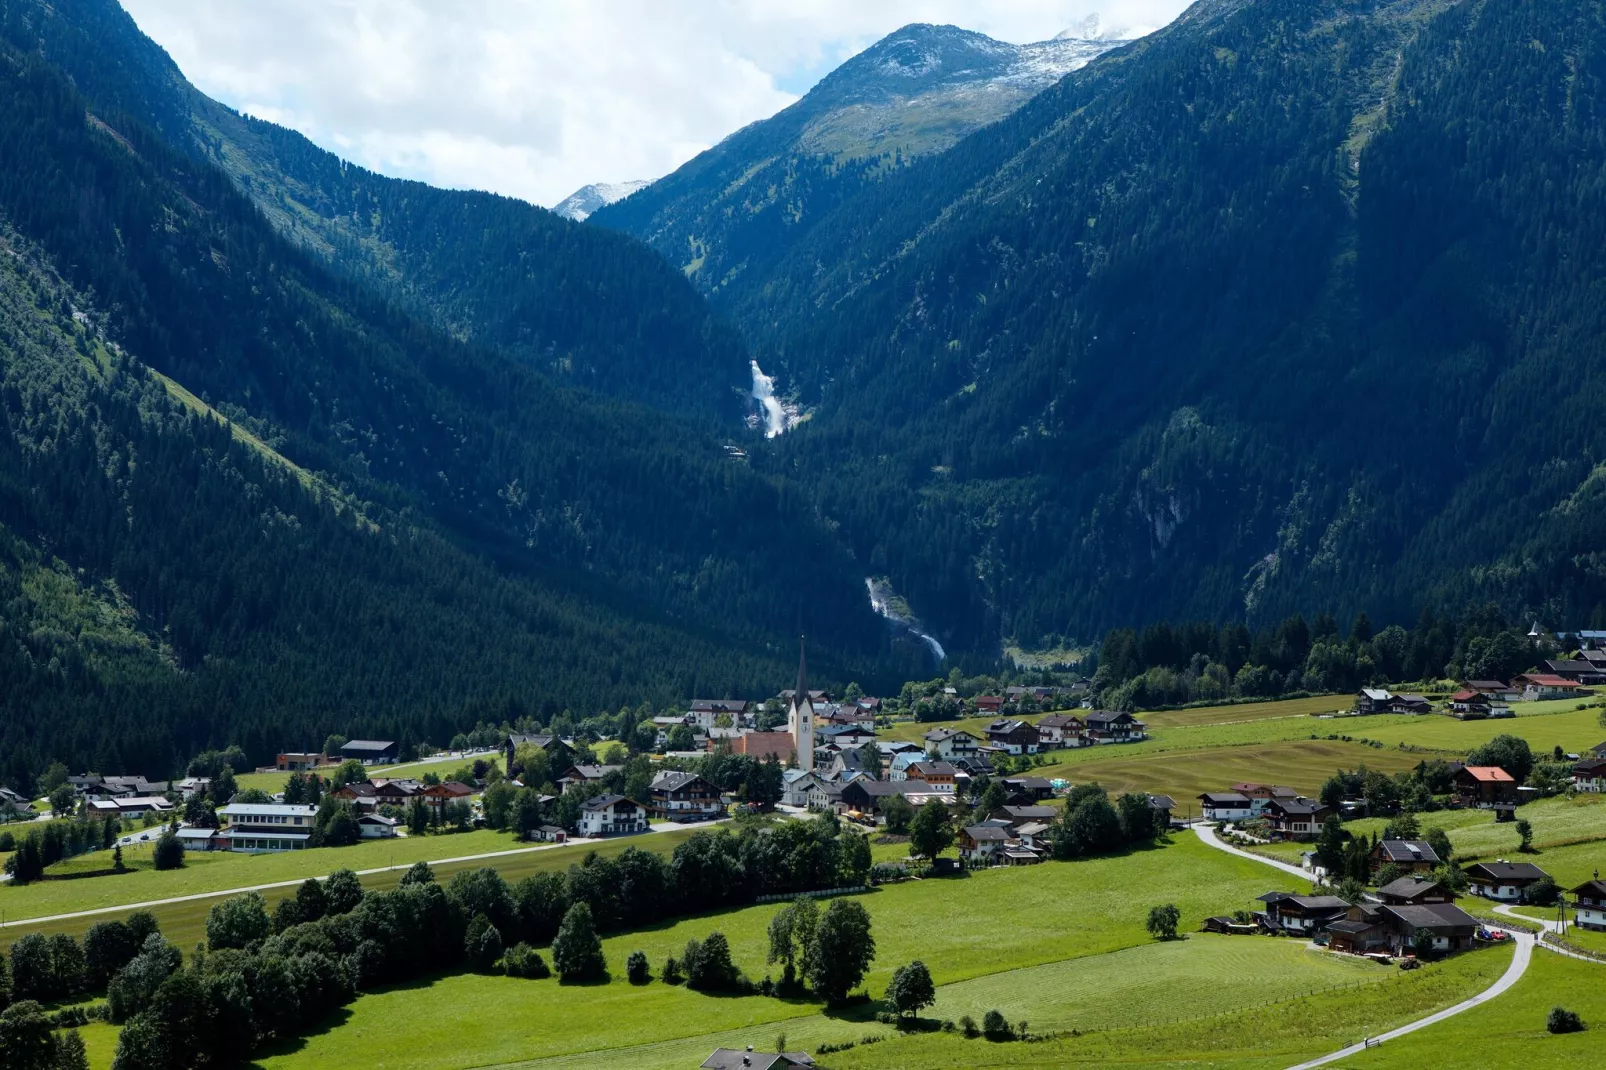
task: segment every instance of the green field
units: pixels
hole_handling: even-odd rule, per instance
[[[501,768],[501,754],[480,754],[467,758],[435,758],[403,765],[385,766],[376,766],[369,769],[370,776],[385,779],[418,777],[428,772],[444,775],[480,759],[484,759]],[[239,774],[235,777],[239,790],[259,789],[272,794],[282,791],[290,774],[276,771]]]
[[[1518,809],[1518,817],[1529,821],[1533,828],[1534,843],[1537,847],[1562,846],[1583,841],[1606,839],[1606,795],[1581,794],[1576,796],[1560,796],[1527,804]],[[1437,811],[1417,815],[1422,829],[1441,828],[1448,834],[1458,859],[1464,861],[1516,856],[1520,842],[1515,822],[1496,823],[1490,811],[1471,809]],[[1384,818],[1350,821],[1345,827],[1355,834],[1380,834],[1388,822]]]
[[[192,855],[193,863],[178,871],[144,874],[151,878],[186,877],[202,886],[191,892],[166,890],[157,895],[122,896],[112,892],[97,893],[119,905],[194,893],[212,893],[269,881],[321,876],[343,866],[358,869],[387,865],[384,854],[364,855],[356,853],[383,845],[367,844],[354,847],[270,855]],[[693,829],[677,829],[668,832],[610,840],[601,844],[580,844],[528,850],[485,860],[433,866],[442,881],[458,870],[492,865],[511,881],[534,873],[568,868],[594,849],[604,855],[615,854],[632,845],[667,853],[693,833]],[[415,856],[404,860],[398,849],[394,869],[362,876],[364,888],[379,889],[393,887],[411,861],[461,857],[467,854],[521,848],[508,835],[488,832],[411,840]],[[204,937],[205,913],[220,899],[216,895],[151,907],[163,930],[175,944],[187,950]],[[126,910],[31,925],[9,925],[0,929],[0,951],[28,932],[69,932],[80,935],[96,922],[125,915]],[[37,884],[22,888],[0,887],[0,909],[13,897],[37,888],[70,889],[103,885],[128,886],[134,875]],[[263,880],[237,880],[242,871],[226,864],[234,860],[302,862],[304,871],[286,879],[280,867],[257,871],[271,874]],[[295,884],[262,892],[271,907],[279,899],[295,893]],[[47,913],[62,913],[91,907],[70,907]],[[232,874],[229,880],[218,879],[218,873]],[[399,848],[410,840],[392,840]],[[20,915],[13,913],[7,920],[16,921]],[[37,910],[21,917],[40,916]],[[459,849],[479,843],[473,850]]]
[[[1246,722],[1288,717],[1308,717],[1312,715],[1347,711],[1353,703],[1353,695],[1318,696],[1305,698],[1145,712],[1135,714],[1152,729]]]
[[[1334,1065],[1360,1070],[1464,1070],[1468,1067],[1519,1067],[1525,1070],[1569,1070],[1602,1064],[1600,1029],[1606,1026],[1606,965],[1586,963],[1536,949],[1531,966],[1514,988],[1475,1010],[1428,1027]],[[1588,1027],[1585,1032],[1558,1036],[1548,1034],[1544,1023],[1551,1008],[1559,1004],[1580,1013]]]

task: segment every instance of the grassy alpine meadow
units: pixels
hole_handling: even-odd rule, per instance
[[[369,767],[368,772],[371,777],[382,779],[417,778],[430,771],[443,776],[465,765],[471,765],[478,760],[484,760],[500,769],[503,759],[499,752],[485,752],[463,757],[435,757],[401,765]],[[235,779],[239,790],[259,789],[273,794],[283,790],[290,776],[288,772],[268,771],[237,774]],[[335,767],[331,766],[318,772],[326,774]]]
[[[1535,847],[1560,846],[1585,841],[1606,839],[1606,796],[1592,793],[1563,795],[1526,804],[1517,809],[1517,817],[1531,822]],[[1515,856],[1521,842],[1514,822],[1496,822],[1491,811],[1474,809],[1436,811],[1417,815],[1422,831],[1440,827],[1449,836],[1457,858],[1463,861]],[[1388,822],[1380,817],[1349,822],[1345,827],[1355,835],[1380,835]]]
[[[1249,702],[1159,711],[1145,711],[1135,715],[1152,729],[1236,723],[1294,717],[1304,717],[1346,711],[1353,705],[1353,696],[1345,694],[1256,702]]]
[[[1606,965],[1585,962],[1538,950],[1525,974],[1512,989],[1484,1005],[1335,1064],[1351,1070],[1436,1070],[1473,1065],[1491,1067],[1521,1067],[1525,1070],[1564,1070],[1601,1064],[1599,1029],[1606,1025]],[[1586,1032],[1552,1036],[1545,1027],[1549,1010],[1558,1005],[1577,1012],[1585,1020]]]
[[[678,828],[671,831],[609,840],[601,843],[540,847],[517,843],[506,834],[485,832],[385,841],[400,846],[410,842],[416,851],[404,860],[399,850],[392,868],[360,876],[364,888],[379,890],[395,886],[411,861],[431,860],[438,879],[444,881],[459,870],[491,865],[512,882],[534,873],[568,868],[594,850],[604,855],[618,854],[630,846],[666,853],[694,833],[695,828]],[[323,876],[343,866],[359,870],[389,865],[383,856],[354,854],[378,843],[273,855],[189,854],[184,870],[147,873],[151,877],[167,877],[238,859],[249,861],[314,861],[288,878],[278,868],[255,871],[279,875],[243,880],[202,880],[200,890],[149,893],[150,885],[137,895],[114,895],[112,905],[122,905],[184,895],[207,896],[149,907],[169,940],[185,950],[204,938],[205,915],[229,889],[282,880],[299,881],[311,876]],[[80,936],[96,922],[126,916],[128,910],[0,928],[0,951],[28,932],[67,932]],[[132,875],[67,881],[48,881],[20,888],[0,887],[0,909],[6,908],[11,896],[42,888],[66,888],[107,883],[128,887]],[[486,859],[434,865],[433,859],[454,858],[488,851],[517,851]],[[261,892],[271,908],[279,899],[295,894],[296,882]],[[93,904],[44,912],[49,915],[94,908]],[[21,917],[42,917],[38,910]],[[12,913],[6,921],[18,921],[18,915]],[[242,870],[224,869],[238,877]]]
[[[1254,1005],[1222,1012],[1203,1005],[1191,1016],[1184,1004],[1168,1017],[1133,1026],[1095,1024],[1036,1043],[996,1042],[945,1032],[904,1036],[830,1055],[832,1070],[857,1070],[891,1066],[917,1068],[1122,1066],[1153,1070],[1207,1067],[1211,1070],[1275,1070],[1338,1049],[1453,1004],[1489,986],[1509,966],[1511,949],[1495,947],[1467,953],[1410,972],[1382,969],[1376,982],[1336,987],[1307,994],[1296,977],[1281,985],[1276,978],[1250,985]],[[1237,979],[1224,973],[1216,983],[1230,986]],[[1228,940],[1277,942],[1269,938],[1233,937]],[[1007,1019],[1016,1019],[1007,1004],[997,1007]]]
[[[261,1060],[266,1067],[345,1066],[354,1058],[364,1065],[389,1068],[489,1065],[645,1045],[742,1029],[749,1043],[770,1042],[780,1027],[802,1041],[805,1035],[780,1024],[794,1018],[829,1023],[813,1003],[764,998],[707,996],[655,982],[639,989],[621,977],[623,960],[632,950],[644,950],[656,976],[666,957],[679,955],[687,940],[718,930],[728,937],[736,964],[754,979],[775,971],[765,963],[768,924],[782,904],[769,904],[696,917],[606,939],[605,950],[616,979],[602,986],[571,986],[465,974],[364,996],[349,1008],[344,1024]],[[1195,929],[1206,915],[1240,907],[1269,886],[1262,866],[1212,850],[1189,835],[1163,846],[1115,857],[981,872],[961,878],[914,881],[885,887],[859,898],[871,913],[877,956],[865,986],[878,997],[894,969],[917,957],[929,963],[938,982],[964,995],[960,984],[999,973],[1073,960],[1094,966],[1100,956],[1153,945],[1144,925],[1150,906],[1172,900],[1182,910],[1184,929]],[[1352,966],[1312,962],[1304,967],[1313,985],[1350,982]],[[1201,955],[1251,955],[1197,936],[1176,943],[1176,955],[1198,946]],[[859,1009],[842,1028],[820,1040],[851,1038],[877,1028]],[[1168,948],[1135,959],[1139,971],[1158,972]],[[1290,970],[1275,948],[1265,953],[1268,973]],[[1133,891],[1145,888],[1166,889],[1150,897]]]

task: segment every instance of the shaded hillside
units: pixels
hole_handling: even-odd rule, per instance
[[[1606,454],[1599,385],[1606,369],[1598,328],[1606,254],[1597,202],[1606,179],[1601,109],[1606,37],[1597,5],[1358,0],[1206,2],[1167,29],[1075,73],[1000,123],[859,193],[817,224],[735,311],[758,344],[781,354],[768,368],[801,387],[815,418],[782,441],[781,462],[818,486],[818,500],[874,574],[885,573],[946,642],[986,647],[1004,635],[1029,644],[1167,616],[1267,620],[1300,607],[1410,620],[1423,601],[1497,600],[1513,614],[1569,623],[1602,616],[1606,590],[1596,559],[1602,514],[1596,466]]]
[[[894,32],[831,72],[795,104],[771,118],[749,125],[642,191],[593,213],[592,224],[628,232],[649,243],[722,304],[740,304],[751,287],[761,289],[772,265],[832,208],[913,158],[942,151],[967,134],[1010,113],[1036,93],[1120,42],[1062,39],[1018,46],[951,26],[915,24]]]
[[[219,165],[286,236],[455,337],[510,352],[563,382],[736,425],[749,375],[737,334],[714,320],[685,279],[635,242],[579,225],[516,199],[481,193],[444,190],[380,175],[346,163],[294,131],[237,114],[192,87],[162,49],[143,35],[115,0],[0,0],[0,23],[11,43],[60,67],[96,109],[135,117],[184,154]]]

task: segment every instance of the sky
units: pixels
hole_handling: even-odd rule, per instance
[[[1100,36],[1131,37],[1155,30],[1182,12],[1187,0],[816,0],[271,0],[121,0],[143,31],[166,49],[194,85],[237,110],[294,128],[338,155],[376,171],[447,187],[491,190],[550,206],[587,183],[661,177],[733,131],[786,107],[838,64],[902,25],[915,22],[949,23],[1019,44],[1095,27]]]

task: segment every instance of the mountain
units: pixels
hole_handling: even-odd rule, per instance
[[[1121,42],[1064,37],[1019,47],[955,27],[918,24],[899,29],[837,68],[793,105],[769,119],[749,125],[629,199],[595,211],[591,223],[633,234],[655,248],[723,306],[740,304],[749,287],[762,284],[773,263],[832,208],[919,157],[939,153],[973,131],[1003,118],[1037,93]]]
[[[143,34],[115,0],[0,0],[0,24],[14,45],[58,67],[97,108],[129,115],[158,133],[174,150],[218,167],[286,236],[338,271],[398,304],[449,335],[508,353],[569,384],[734,426],[745,413],[749,370],[740,337],[712,316],[685,279],[642,246],[515,199],[484,193],[443,190],[366,171],[322,150],[294,131],[239,114],[194,89],[163,50]]]
[[[899,651],[866,603],[862,572],[795,488],[730,455],[719,427],[576,388],[515,350],[451,334],[346,260],[326,256],[261,207],[271,196],[192,149],[190,125],[137,105],[141,53],[95,31],[106,5],[57,3],[49,7],[5,2],[0,23],[0,558],[0,748],[9,781],[26,785],[48,762],[163,774],[203,747],[238,741],[258,760],[333,732],[438,741],[476,722],[555,717],[703,693],[761,695],[785,677],[801,629],[823,676],[890,682],[923,654]],[[627,280],[657,258],[631,241],[532,210],[521,216],[564,236],[563,259],[539,270],[576,276],[572,317],[630,319],[641,291],[593,289],[595,278]],[[448,210],[442,227],[490,203],[357,176],[353,186]],[[94,78],[81,78],[50,60],[64,40],[94,46]],[[686,308],[713,322],[674,271],[663,268]]]
[[[1515,619],[1584,625],[1606,617],[1606,574],[1600,567],[1606,354],[1597,325],[1606,259],[1598,192],[1606,186],[1606,29],[1596,5],[1498,0],[1202,0],[1168,28],[1079,69],[1005,118],[842,198],[724,301],[777,376],[799,395],[812,417],[754,460],[799,477],[871,575],[884,575],[950,651],[1085,640],[1112,625],[1168,618],[1273,620],[1296,609],[1411,620],[1425,603],[1453,611],[1487,601]],[[635,213],[658,185],[627,203]]]
[[[648,180],[630,180],[617,183],[594,183],[581,188],[554,206],[552,210],[555,214],[579,223],[600,208],[625,198],[650,184]]]

